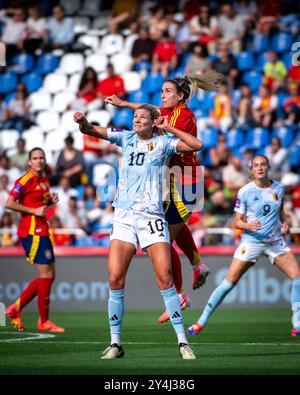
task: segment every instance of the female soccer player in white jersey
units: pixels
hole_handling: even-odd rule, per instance
[[[108,310],[111,338],[111,344],[102,354],[102,359],[111,359],[123,357],[124,351],[121,345],[121,327],[124,311],[124,290],[126,274],[130,263],[137,249],[138,245],[148,253],[154,268],[157,283],[162,295],[174,329],[177,335],[180,353],[183,359],[195,359],[195,355],[187,342],[183,325],[181,309],[179,299],[172,281],[171,271],[170,238],[167,223],[164,216],[162,201],[162,171],[168,157],[179,152],[193,152],[202,149],[202,143],[195,137],[179,130],[168,124],[166,117],[159,117],[159,111],[152,106],[147,104],[141,106],[134,112],[133,131],[128,131],[117,129],[108,129],[91,125],[82,113],[78,112],[74,113],[74,119],[78,124],[82,133],[108,140],[122,147],[123,152],[122,167],[116,195],[113,205],[115,209],[108,261],[110,294],[108,304]],[[170,138],[166,135],[159,135],[159,129],[172,133],[177,139]]]
[[[270,261],[276,265],[292,282],[291,301],[293,315],[292,319],[293,325],[292,336],[300,336],[300,268],[293,254],[283,238],[289,231],[289,226],[285,221],[282,206],[284,194],[284,187],[280,182],[269,179],[268,173],[270,168],[268,158],[262,155],[257,155],[252,159],[251,169],[253,180],[239,190],[234,211],[236,211],[235,223],[236,227],[244,231],[241,241],[236,250],[227,274],[222,282],[211,295],[205,308],[199,320],[192,326],[188,328],[188,333],[192,335],[198,334],[206,324],[210,316],[240,279],[262,254],[267,255]]]

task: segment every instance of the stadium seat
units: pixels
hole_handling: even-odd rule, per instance
[[[45,141],[45,147],[47,147],[50,151],[54,152],[58,152],[62,150],[65,146],[65,144],[64,140],[67,136],[67,132],[60,130],[56,130],[49,132],[46,134]]]
[[[106,70],[107,62],[108,64],[108,59],[106,55],[97,54],[93,54],[91,55],[90,55],[86,58],[85,67],[93,67],[97,74]]]
[[[134,91],[129,93],[128,97],[128,101],[130,102],[139,103],[149,103],[150,101],[149,94],[141,90],[137,90],[139,91]]]
[[[58,67],[59,63],[59,57],[49,53],[50,54],[44,54],[39,56],[37,62],[36,68],[32,71],[43,75],[51,73]]]
[[[110,164],[106,163],[100,163],[102,164],[97,164],[93,166],[93,174],[92,183],[98,187],[101,186],[107,185],[107,180],[109,173],[115,172],[115,168]]]
[[[151,95],[150,101],[150,105],[151,104],[155,106],[161,107],[162,103],[161,98],[161,92],[155,92],[155,93]]]
[[[200,108],[199,108],[202,112],[204,117],[207,117],[214,106],[214,99],[216,95],[216,92],[204,92],[203,95],[202,99],[199,100]]]
[[[189,103],[189,108],[193,111],[199,109],[200,107],[201,102],[198,94],[197,93],[195,94],[194,95]]]
[[[289,51],[285,53],[281,56],[281,58],[285,65],[287,69],[291,69],[290,68],[292,65],[292,60],[293,52]]]
[[[34,59],[32,55],[26,54],[22,54],[15,56],[12,61],[12,65],[10,66],[10,70],[18,74],[23,74],[27,72],[32,70],[34,65]]]
[[[43,132],[40,128],[36,127],[27,130],[22,133],[22,137],[25,139],[26,145],[26,150],[29,151],[35,147],[44,147],[44,136]]]
[[[257,72],[258,71],[249,71],[251,72],[246,72],[244,73],[242,78],[243,82],[247,83],[249,86],[252,92],[255,92],[261,86],[262,82],[262,74]]]
[[[300,142],[298,142],[291,150],[289,154],[290,164],[292,168],[299,167],[300,165]]]
[[[263,72],[264,70],[264,66],[267,62],[267,51],[265,52],[263,52],[257,55],[255,63],[255,70],[258,72]]]
[[[33,112],[31,113],[47,110],[50,108],[51,104],[51,96],[49,93],[45,92],[37,91],[39,92],[32,93],[29,98],[30,104],[30,112]]]
[[[6,72],[6,73],[0,75],[0,94],[6,94],[16,90],[18,81],[16,74],[10,72]]]
[[[135,41],[138,37],[138,34],[134,33],[135,34],[131,34],[126,37],[122,52],[125,54],[130,55],[131,55],[132,48]]]
[[[253,56],[251,53],[247,52],[242,52],[237,55],[237,60],[238,68],[240,71],[251,70],[253,69],[254,61]]]
[[[271,49],[279,53],[283,53],[288,51],[291,50],[293,40],[291,35],[286,33],[278,33],[273,36],[271,40]]]
[[[151,63],[148,61],[142,61],[134,65],[134,71],[136,71],[140,72],[141,76],[143,74],[145,75],[150,72],[151,68]]]
[[[205,166],[210,167],[212,166],[212,162],[211,160],[210,153],[209,149],[203,149],[203,150],[199,152],[198,156],[200,163],[201,166]]]
[[[111,56],[122,51],[123,47],[124,40],[123,37],[119,34],[109,34],[105,36],[104,36],[101,42],[100,47],[101,52],[107,55]]]
[[[88,0],[84,0],[79,12],[79,15],[89,16],[92,17],[99,14],[100,11],[100,7],[102,0],[94,0],[92,1]]]
[[[82,151],[84,147],[84,137],[82,133],[75,133],[73,134],[74,142],[74,148],[78,150]]]
[[[78,125],[74,122],[73,117],[74,112],[75,111],[71,110],[63,113],[61,119],[59,127],[59,130],[65,131],[67,132],[78,131]]]
[[[122,53],[118,53],[118,54],[113,55],[110,60],[110,62],[114,67],[115,73],[118,74],[122,74],[126,72],[127,71],[131,70],[133,62],[133,60],[131,56]]]
[[[59,92],[54,96],[52,105],[52,109],[60,113],[66,111],[67,105],[71,103],[76,97],[73,93],[69,92]]]
[[[42,111],[37,114],[36,119],[36,124],[45,132],[46,132],[58,129],[59,125],[59,114],[52,110],[48,110],[50,111]]]
[[[243,146],[244,142],[244,134],[242,131],[235,129],[230,129],[226,134],[226,144],[227,146],[230,150],[234,150]]]
[[[272,137],[277,137],[281,139],[282,146],[286,148],[287,148],[290,146],[294,139],[294,131],[292,127],[284,126],[283,127],[277,128],[273,131]]]
[[[87,118],[89,121],[90,122],[97,122],[103,127],[107,127],[109,124],[111,119],[111,115],[108,111],[104,110],[99,110],[97,111],[92,111],[88,112],[87,117]]]
[[[11,149],[16,147],[16,143],[18,139],[20,136],[18,131],[13,129],[6,129],[0,131],[0,145],[2,149],[2,150],[6,150]]]
[[[6,105],[11,99],[15,98],[16,92],[13,92],[6,94],[3,100],[3,101]]]
[[[72,75],[71,75],[69,79],[66,91],[74,94],[78,91],[81,78],[81,74],[80,73],[76,73]]]
[[[27,88],[29,92],[30,93],[34,92],[40,89],[43,84],[43,79],[41,75],[36,73],[29,73],[31,74],[26,74],[23,76],[21,80],[22,82]]]
[[[147,75],[143,81],[142,85],[142,89],[146,91],[147,93],[152,94],[150,93],[160,92],[161,90],[162,85],[164,81],[163,77],[161,75],[157,73],[156,74],[150,73],[152,74]]]
[[[92,52],[97,52],[99,48],[100,44],[100,42],[99,37],[95,36],[96,35],[84,34],[86,35],[82,35],[78,38],[78,42],[82,43],[89,47],[94,51]]]
[[[253,35],[252,49],[255,53],[259,53],[264,52],[269,49],[268,48],[269,43],[268,42],[268,38],[267,36],[262,34],[257,33]]]
[[[84,58],[82,54],[78,53],[71,53],[64,55],[61,59],[59,67],[56,71],[56,73],[62,74],[71,75],[78,72],[82,74],[84,67]]]
[[[253,129],[249,129],[247,133],[246,142],[246,146],[252,149],[259,149],[268,145],[270,141],[270,133],[267,129],[261,128],[255,128]]]
[[[48,92],[52,94],[55,94],[62,91],[66,90],[67,84],[67,76],[63,74],[62,74],[51,73],[47,75],[46,76],[44,80],[43,89]]]
[[[218,133],[217,129],[213,128],[208,128],[198,131],[198,138],[203,142],[204,148],[208,149],[209,148],[215,147],[217,143]]]
[[[135,91],[142,89],[141,88],[142,83],[140,74],[138,72],[132,71],[126,71],[121,75],[124,81],[125,89],[127,93],[129,93]]]
[[[90,21],[88,17],[84,16],[76,16],[73,18],[74,32],[76,34],[81,34],[85,33],[89,30],[90,26]]]
[[[64,6],[66,16],[67,15],[72,15],[77,14],[80,9],[81,5],[81,1],[79,0],[60,0],[60,4]]]
[[[133,129],[132,128],[133,111],[125,108],[121,108],[123,109],[116,111],[116,112],[113,117],[112,122],[116,127],[124,127],[129,130]]]
[[[102,11],[100,15],[94,15],[94,20],[93,18],[91,29],[96,30],[101,30],[107,26],[107,21],[110,14],[109,11]]]

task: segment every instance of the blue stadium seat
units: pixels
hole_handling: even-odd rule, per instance
[[[286,33],[279,33],[275,35],[274,35],[271,40],[271,49],[279,53],[283,53],[288,51],[291,49],[293,40],[291,35]]]
[[[238,54],[236,58],[237,60],[238,69],[242,71],[249,70],[253,69],[254,63],[253,55],[251,53],[247,52],[242,52]]]
[[[200,108],[203,112],[204,116],[208,116],[210,111],[213,109],[214,105],[214,97],[216,96],[216,92],[204,92],[202,99],[202,100],[199,101],[200,107]]]
[[[16,55],[13,59],[10,68],[10,70],[18,74],[23,74],[29,71],[31,71],[34,65],[34,59],[32,55],[26,54],[19,54],[21,55]]]
[[[133,115],[133,111],[125,108],[122,109],[117,111],[116,112],[113,117],[112,120],[113,125],[117,127],[125,127],[129,130],[132,130],[132,123]]]
[[[59,57],[49,53],[50,54],[46,54],[39,56],[36,67],[37,68],[32,71],[43,75],[53,72],[58,66],[59,64]]]
[[[292,63],[292,59],[293,53],[290,51],[289,51],[285,53],[281,56],[281,58],[285,65],[288,70],[291,67]]]
[[[234,150],[240,148],[244,143],[244,133],[241,131],[237,129],[230,129],[226,134],[226,144],[229,149]]]
[[[282,146],[286,148],[290,146],[294,139],[294,131],[292,127],[284,126],[279,128],[278,128],[273,131],[272,137],[278,137],[281,139],[282,145]]]
[[[217,129],[210,127],[211,128],[202,129],[198,134],[199,139],[203,142],[204,148],[208,148],[215,147],[217,144],[218,133]]]
[[[290,164],[292,168],[300,166],[300,144],[298,141],[298,144],[294,147],[291,150],[289,154]]]
[[[254,34],[253,39],[252,45],[254,53],[260,53],[266,51],[268,48],[268,37],[262,34]]]
[[[142,71],[146,71],[147,73],[150,72],[151,68],[151,62],[147,61],[142,61],[138,63],[134,66],[134,71],[138,71],[138,72]]]
[[[268,145],[270,141],[270,133],[267,129],[261,128],[255,128],[253,129],[249,129],[247,133],[246,142],[246,146],[252,149],[259,149]]]
[[[16,90],[17,85],[18,81],[17,77],[15,73],[7,72],[4,74],[0,75],[0,94],[6,94]]]
[[[14,98],[16,94],[16,92],[10,92],[12,93],[8,93],[3,100],[3,101],[6,105],[10,100]]]
[[[140,103],[149,103],[150,98],[148,93],[141,90],[137,90],[139,91],[134,91],[129,94],[128,96],[128,100],[129,102]]]
[[[277,92],[278,104],[281,108],[283,106],[285,101],[289,96],[288,94],[282,91],[278,91],[280,92]]]
[[[212,166],[212,163],[210,155],[209,149],[203,149],[203,150],[199,152],[198,157],[201,166],[205,166],[210,167]]]
[[[261,53],[257,55],[255,63],[255,70],[258,72],[263,72],[265,63],[267,63],[267,51],[262,53]]]
[[[161,107],[162,103],[161,98],[161,92],[157,92],[153,94],[152,93],[150,100],[150,102],[152,105]]]
[[[202,101],[199,100],[199,97],[197,93],[195,94],[194,95],[191,100],[188,104],[189,108],[193,111],[199,109],[201,107]]]
[[[153,93],[162,91],[161,90],[161,88],[164,81],[163,77],[159,74],[150,74],[146,76],[142,83],[142,90],[150,94]]]
[[[34,92],[41,88],[41,87],[43,83],[43,79],[41,75],[36,73],[31,73],[23,76],[21,81],[24,83],[30,93]]]
[[[231,92],[232,103],[233,107],[237,107],[238,106],[241,95],[241,91],[240,89],[236,89]]]
[[[244,73],[242,78],[244,82],[248,84],[252,92],[256,91],[261,85],[262,83],[262,74],[256,71],[252,71]]]

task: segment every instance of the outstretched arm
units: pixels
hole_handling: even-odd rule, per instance
[[[103,139],[108,140],[107,129],[100,126],[96,126],[89,123],[84,114],[80,112],[75,112],[73,116],[74,121],[79,124],[79,130],[84,134]]]
[[[168,122],[166,117],[160,117],[155,121],[155,125],[160,129],[173,134],[175,137],[181,139],[178,143],[176,148],[178,152],[192,152],[199,151],[203,148],[203,143],[197,138],[170,125]]]
[[[22,213],[29,214],[36,216],[40,216],[44,217],[46,215],[47,205],[36,208],[33,208],[25,206],[24,205],[19,203],[13,196],[9,195],[5,205],[5,208]]]
[[[144,103],[135,103],[126,101],[122,99],[115,95],[111,95],[113,96],[109,96],[105,99],[105,103],[110,104],[117,107],[127,108],[132,110],[134,111]],[[154,107],[159,108],[159,107],[154,106]]]

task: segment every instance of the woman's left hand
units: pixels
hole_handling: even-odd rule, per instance
[[[155,127],[156,125],[159,129],[163,130],[167,130],[169,125],[168,120],[166,116],[161,116],[154,120],[154,121]]]

